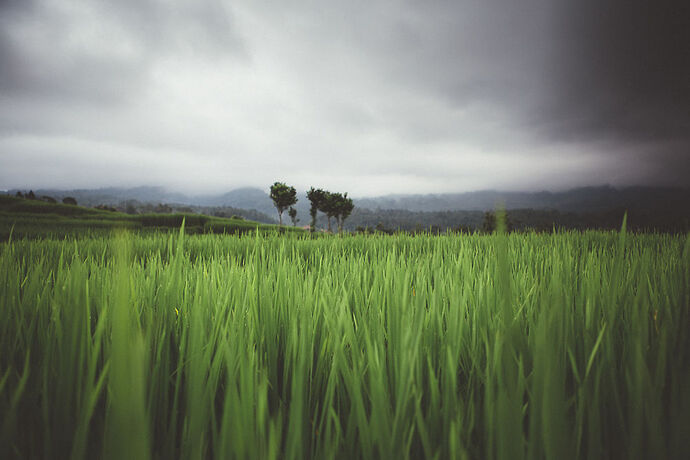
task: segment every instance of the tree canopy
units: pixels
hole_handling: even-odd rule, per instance
[[[290,207],[296,204],[297,200],[295,188],[284,183],[280,182],[275,182],[270,189],[270,196],[279,214],[279,224],[282,225],[282,213]]]
[[[343,224],[354,208],[354,204],[352,199],[348,198],[346,193],[343,194],[339,193],[331,193],[329,199],[330,209],[336,219],[338,227],[338,231],[342,232],[343,228]]]
[[[311,204],[310,208],[311,224],[310,222],[311,231],[314,231],[316,226],[316,220],[318,211],[322,209],[326,199],[327,194],[328,193],[321,189],[314,189],[312,186],[307,193],[307,197]]]
[[[299,220],[297,217],[297,210],[293,207],[291,206],[288,211],[288,214],[293,224],[293,227],[296,226],[296,225]]]
[[[335,217],[339,232],[342,232],[344,222],[351,213],[354,208],[354,204],[352,199],[348,198],[346,193],[342,194],[338,192],[330,192],[320,189],[314,189],[313,187],[307,192],[307,196],[311,203],[310,213],[312,220],[311,222],[312,232],[315,227],[316,223],[317,212],[320,211],[327,215],[328,232],[332,231],[331,223],[331,219]]]

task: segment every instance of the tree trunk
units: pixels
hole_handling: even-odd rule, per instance
[[[279,212],[279,225],[282,226],[282,212]]]
[[[331,226],[331,216],[329,216],[327,217],[328,225],[328,232],[331,233],[332,233]]]
[[[316,228],[316,225],[317,211],[312,204],[312,208],[310,210],[311,221],[310,228],[310,232],[314,232]]]

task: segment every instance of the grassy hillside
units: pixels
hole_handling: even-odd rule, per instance
[[[237,234],[256,230],[275,231],[279,227],[240,219],[214,217],[196,214],[152,214],[130,215],[118,212],[26,199],[0,195],[0,241],[7,241],[11,233],[16,237],[40,237],[51,236],[107,234],[116,229],[124,229],[141,232],[149,232],[178,230],[184,220],[186,233],[222,233]],[[302,231],[288,227],[284,227],[286,231]]]

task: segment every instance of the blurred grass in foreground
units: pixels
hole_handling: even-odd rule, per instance
[[[549,234],[303,238],[283,235],[223,236],[146,235],[34,241],[16,240],[0,245],[0,458],[511,458],[690,458],[690,238],[660,234],[628,235],[623,231]]]

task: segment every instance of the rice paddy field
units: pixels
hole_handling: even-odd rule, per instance
[[[690,458],[690,239],[688,235],[628,234],[621,232],[470,235],[421,235],[320,237],[255,233],[236,236],[137,234],[37,240],[13,239],[0,245],[0,458],[223,459],[417,459],[509,459]]]

